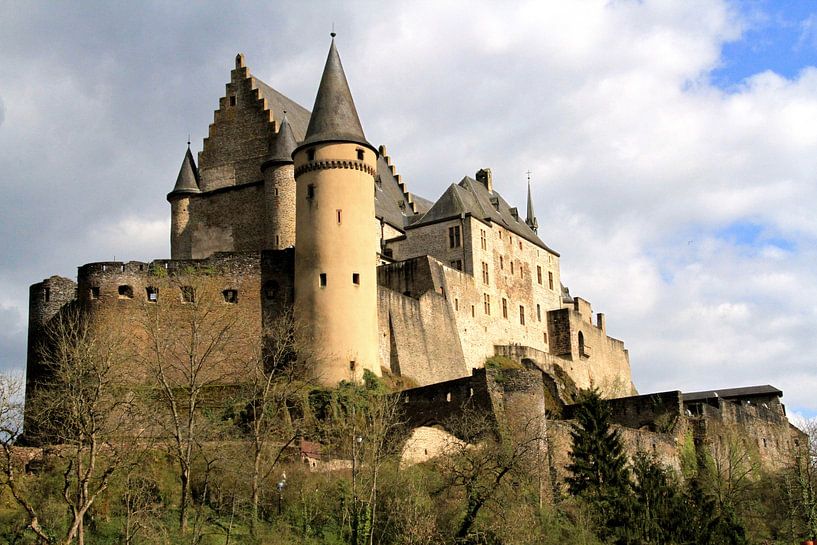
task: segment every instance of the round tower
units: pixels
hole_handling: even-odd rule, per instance
[[[365,369],[380,375],[377,323],[377,284],[376,273],[378,238],[374,228],[374,180],[378,151],[366,141],[333,38],[304,142],[293,152],[296,192],[295,309],[318,353],[317,376],[324,385],[333,386],[342,380],[360,380]]]
[[[191,196],[200,193],[198,172],[188,141],[188,147],[173,191],[166,196],[171,205],[171,259],[192,259],[192,233],[190,227],[190,214],[189,209]]]
[[[270,156],[261,164],[261,170],[264,177],[265,209],[266,209],[265,232],[266,248],[277,250],[295,246],[296,190],[292,154],[296,147],[296,141],[285,113],[279,130],[271,147]]]

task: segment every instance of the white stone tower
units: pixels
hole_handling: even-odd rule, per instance
[[[320,381],[332,387],[342,380],[360,380],[365,369],[380,375],[377,324],[377,285],[376,274],[378,235],[375,224],[374,197],[377,151],[365,138],[334,41],[334,35],[304,141],[293,152],[296,198],[295,305],[297,315],[314,341],[320,361],[316,370]]]

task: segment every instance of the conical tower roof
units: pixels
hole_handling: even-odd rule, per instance
[[[527,207],[526,215],[526,219],[525,223],[529,226],[534,233],[537,233],[538,229],[538,222],[535,216],[532,199],[531,191],[530,180],[528,180]]]
[[[272,145],[269,156],[264,163],[264,165],[273,164],[279,164],[292,163],[292,154],[297,146],[297,143],[285,112],[279,130]]]
[[[198,173],[192,153],[188,144],[188,147],[182,164],[172,193],[181,193],[200,192],[198,184]]]
[[[337,141],[358,143],[366,146],[377,152],[375,148],[366,140],[341,62],[333,37],[332,41],[305,137],[302,146],[323,142]]]

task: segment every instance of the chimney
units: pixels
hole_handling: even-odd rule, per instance
[[[597,326],[602,332],[602,333],[606,334],[606,326],[605,315],[602,313],[597,313]]]
[[[493,193],[492,174],[490,168],[483,168],[476,173],[476,177],[477,181],[481,183],[485,186],[489,193]]]

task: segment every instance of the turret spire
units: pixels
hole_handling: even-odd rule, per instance
[[[531,192],[530,175],[530,171],[527,172],[528,177],[527,200],[526,223],[534,233],[538,233],[538,222],[535,216],[533,205]]]
[[[182,164],[172,193],[179,193],[200,192],[198,184],[198,171],[188,141],[188,147]]]
[[[278,163],[292,163],[292,154],[297,145],[293,132],[286,116],[285,110],[280,127],[270,151],[270,155],[265,163],[273,162]]]
[[[374,147],[366,140],[333,37],[311,116],[303,145],[333,141],[359,143],[377,151]]]

